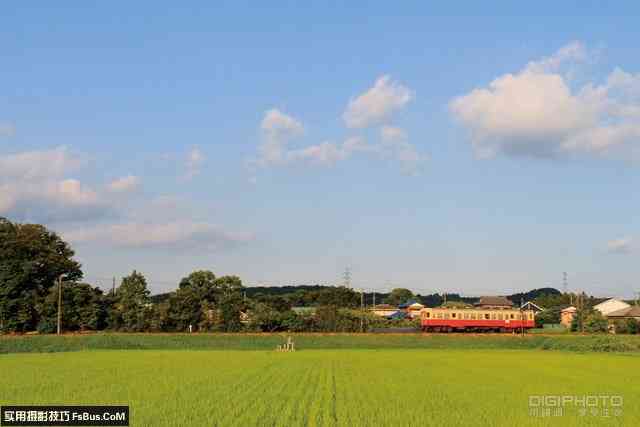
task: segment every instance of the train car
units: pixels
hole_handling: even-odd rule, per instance
[[[422,330],[426,332],[451,332],[456,331],[479,332],[489,331],[496,332],[505,332],[518,331],[530,329],[535,326],[534,314],[533,310],[505,309],[448,308],[426,308],[421,311],[421,322]]]

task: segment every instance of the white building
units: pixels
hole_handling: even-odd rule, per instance
[[[595,306],[594,305],[594,309],[599,311],[605,316],[613,312],[625,309],[630,307],[630,305],[620,300],[613,298],[605,301]]]

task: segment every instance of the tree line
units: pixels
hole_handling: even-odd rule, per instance
[[[361,305],[371,306],[375,302],[396,305],[412,300],[429,307],[444,305],[472,305],[478,298],[463,297],[454,293],[423,295],[415,294],[409,289],[397,288],[388,293],[360,293],[344,286],[323,286],[245,287],[238,276],[217,276],[210,270],[195,271],[180,280],[175,291],[151,296],[146,278],[141,272],[135,271],[123,278],[117,288],[105,293],[99,288],[82,281],[83,273],[71,247],[54,232],[41,225],[15,223],[0,217],[0,333],[54,332],[57,326],[58,298],[61,297],[63,331],[98,331],[102,330],[136,332],[214,331],[229,332],[243,331],[354,332],[394,326],[418,326],[410,320],[388,320],[361,310]],[[532,301],[546,309],[535,317],[537,326],[560,323],[560,310],[579,298],[582,303],[572,325],[574,331],[603,332],[608,328],[607,320],[592,307],[603,300],[585,295],[562,293],[553,288],[541,288],[507,297],[517,305],[522,301]],[[616,331],[623,333],[638,333],[638,322],[630,320],[615,323]],[[294,310],[294,307],[313,307],[313,312]]]
[[[0,333],[22,333],[34,331],[50,334],[57,329],[58,299],[61,299],[62,331],[97,331],[104,330],[134,332],[213,331],[232,332],[245,330],[258,331],[333,331],[352,332],[384,326],[385,320],[357,310],[361,302],[359,293],[345,287],[313,287],[301,297],[307,305],[312,303],[316,308],[314,313],[299,313],[292,310],[295,301],[285,297],[257,292],[243,286],[241,279],[236,276],[217,276],[209,270],[195,271],[182,279],[174,291],[154,297],[150,295],[147,280],[141,272],[135,271],[122,279],[118,287],[108,292],[84,282],[81,266],[74,258],[75,253],[67,242],[54,232],[41,225],[15,223],[0,217]]]

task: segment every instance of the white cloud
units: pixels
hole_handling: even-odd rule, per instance
[[[218,250],[224,249],[235,245],[247,243],[255,238],[252,233],[242,233],[228,232],[208,223],[184,221],[174,221],[163,223],[153,223],[133,222],[90,228],[73,230],[63,233],[65,238],[74,243],[83,243],[95,241],[103,242],[123,247],[149,247]]]
[[[626,254],[631,252],[633,248],[633,239],[628,236],[612,240],[607,243],[607,248],[608,252],[612,253],[621,254]]]
[[[381,127],[381,152],[386,156],[396,160],[400,163],[403,172],[412,175],[419,173],[419,167],[422,162],[426,160],[426,156],[420,155],[417,150],[412,144],[408,142],[408,136],[405,130],[396,127],[388,126]]]
[[[291,116],[284,113],[279,110],[274,108],[266,111],[260,126],[262,134],[263,142],[259,149],[259,158],[254,162],[259,166],[265,166],[279,164],[285,162],[287,157],[286,152],[289,141],[294,138],[304,134],[304,127],[300,121]]]
[[[188,152],[186,161],[185,166],[186,170],[185,179],[191,179],[196,176],[201,172],[201,168],[206,158],[199,148],[195,147]]]
[[[98,193],[75,179],[64,179],[65,175],[78,169],[84,162],[80,157],[71,154],[66,147],[62,146],[55,149],[23,152],[0,156],[0,215],[9,216],[17,220],[40,222],[85,220],[112,214],[112,209],[99,197]]]
[[[275,109],[266,112],[261,124],[264,141],[259,150],[258,159],[248,162],[249,170],[254,174],[259,167],[292,165],[298,163],[307,163],[320,166],[332,166],[339,162],[347,160],[357,154],[373,154],[400,162],[403,172],[414,174],[417,170],[417,166],[425,158],[419,155],[415,147],[408,142],[406,132],[400,128],[385,126],[381,128],[382,135],[381,142],[377,144],[370,144],[360,136],[353,136],[346,139],[341,143],[329,141],[297,148],[290,148],[289,144],[292,139],[304,133],[304,127],[300,121]],[[257,183],[257,178],[253,175],[248,179],[252,183]]]
[[[11,137],[15,135],[15,127],[13,124],[0,122],[0,137]]]
[[[133,191],[138,188],[140,181],[139,177],[130,175],[116,179],[110,183],[109,183],[107,187],[110,192],[117,193],[125,193]]]
[[[0,215],[6,215],[22,221],[48,222],[53,221],[68,221],[92,219],[110,215],[113,213],[111,208],[103,202],[95,191],[81,184],[77,179],[66,179],[61,181],[25,182],[0,184]]]
[[[270,137],[280,139],[292,136],[300,135],[305,132],[303,125],[296,119],[274,108],[266,111],[263,119],[261,123],[261,130]]]
[[[84,163],[81,159],[69,153],[66,146],[61,146],[50,150],[30,151],[0,156],[0,179],[12,179],[35,180],[39,179],[60,177],[79,168]]]
[[[591,83],[572,89],[570,75],[560,72],[564,66],[587,60],[588,53],[582,44],[575,42],[559,50],[554,56],[529,63],[524,69],[515,74],[506,74],[497,78],[485,88],[476,89],[451,101],[450,109],[453,114],[470,132],[472,146],[480,157],[491,157],[500,153],[510,155],[549,157],[574,153],[607,154],[615,149],[632,146],[640,141],[640,124],[636,119],[640,109],[640,75],[633,75],[616,68],[601,86]]]
[[[403,108],[412,100],[414,95],[410,89],[397,82],[392,81],[389,75],[380,76],[375,82],[373,86],[364,93],[350,100],[346,110],[342,116],[348,128],[363,128],[384,123],[395,112]]]
[[[574,41],[562,47],[555,53],[551,56],[536,61],[532,61],[527,64],[526,69],[528,71],[536,73],[542,73],[556,71],[562,66],[568,63],[585,62],[589,57],[589,53],[583,43],[578,41]]]

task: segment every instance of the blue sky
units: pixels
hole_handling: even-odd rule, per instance
[[[401,6],[380,2],[345,7],[341,2],[286,3],[190,2],[190,6],[144,1],[27,6],[20,2],[5,4],[0,19],[0,214],[15,220],[44,222],[73,243],[88,280],[107,286],[107,279],[137,269],[148,275],[153,292],[175,288],[178,279],[196,268],[241,276],[246,284],[337,283],[347,265],[352,269],[354,286],[382,290],[401,285],[423,293],[446,291],[475,295],[508,293],[548,285],[561,286],[562,272],[568,271],[570,287],[601,295],[632,296],[638,286],[640,150],[640,63],[637,22],[640,7],[631,2],[611,6],[583,3],[538,2],[534,8],[512,3],[472,5],[465,2],[430,5],[418,2]]]

